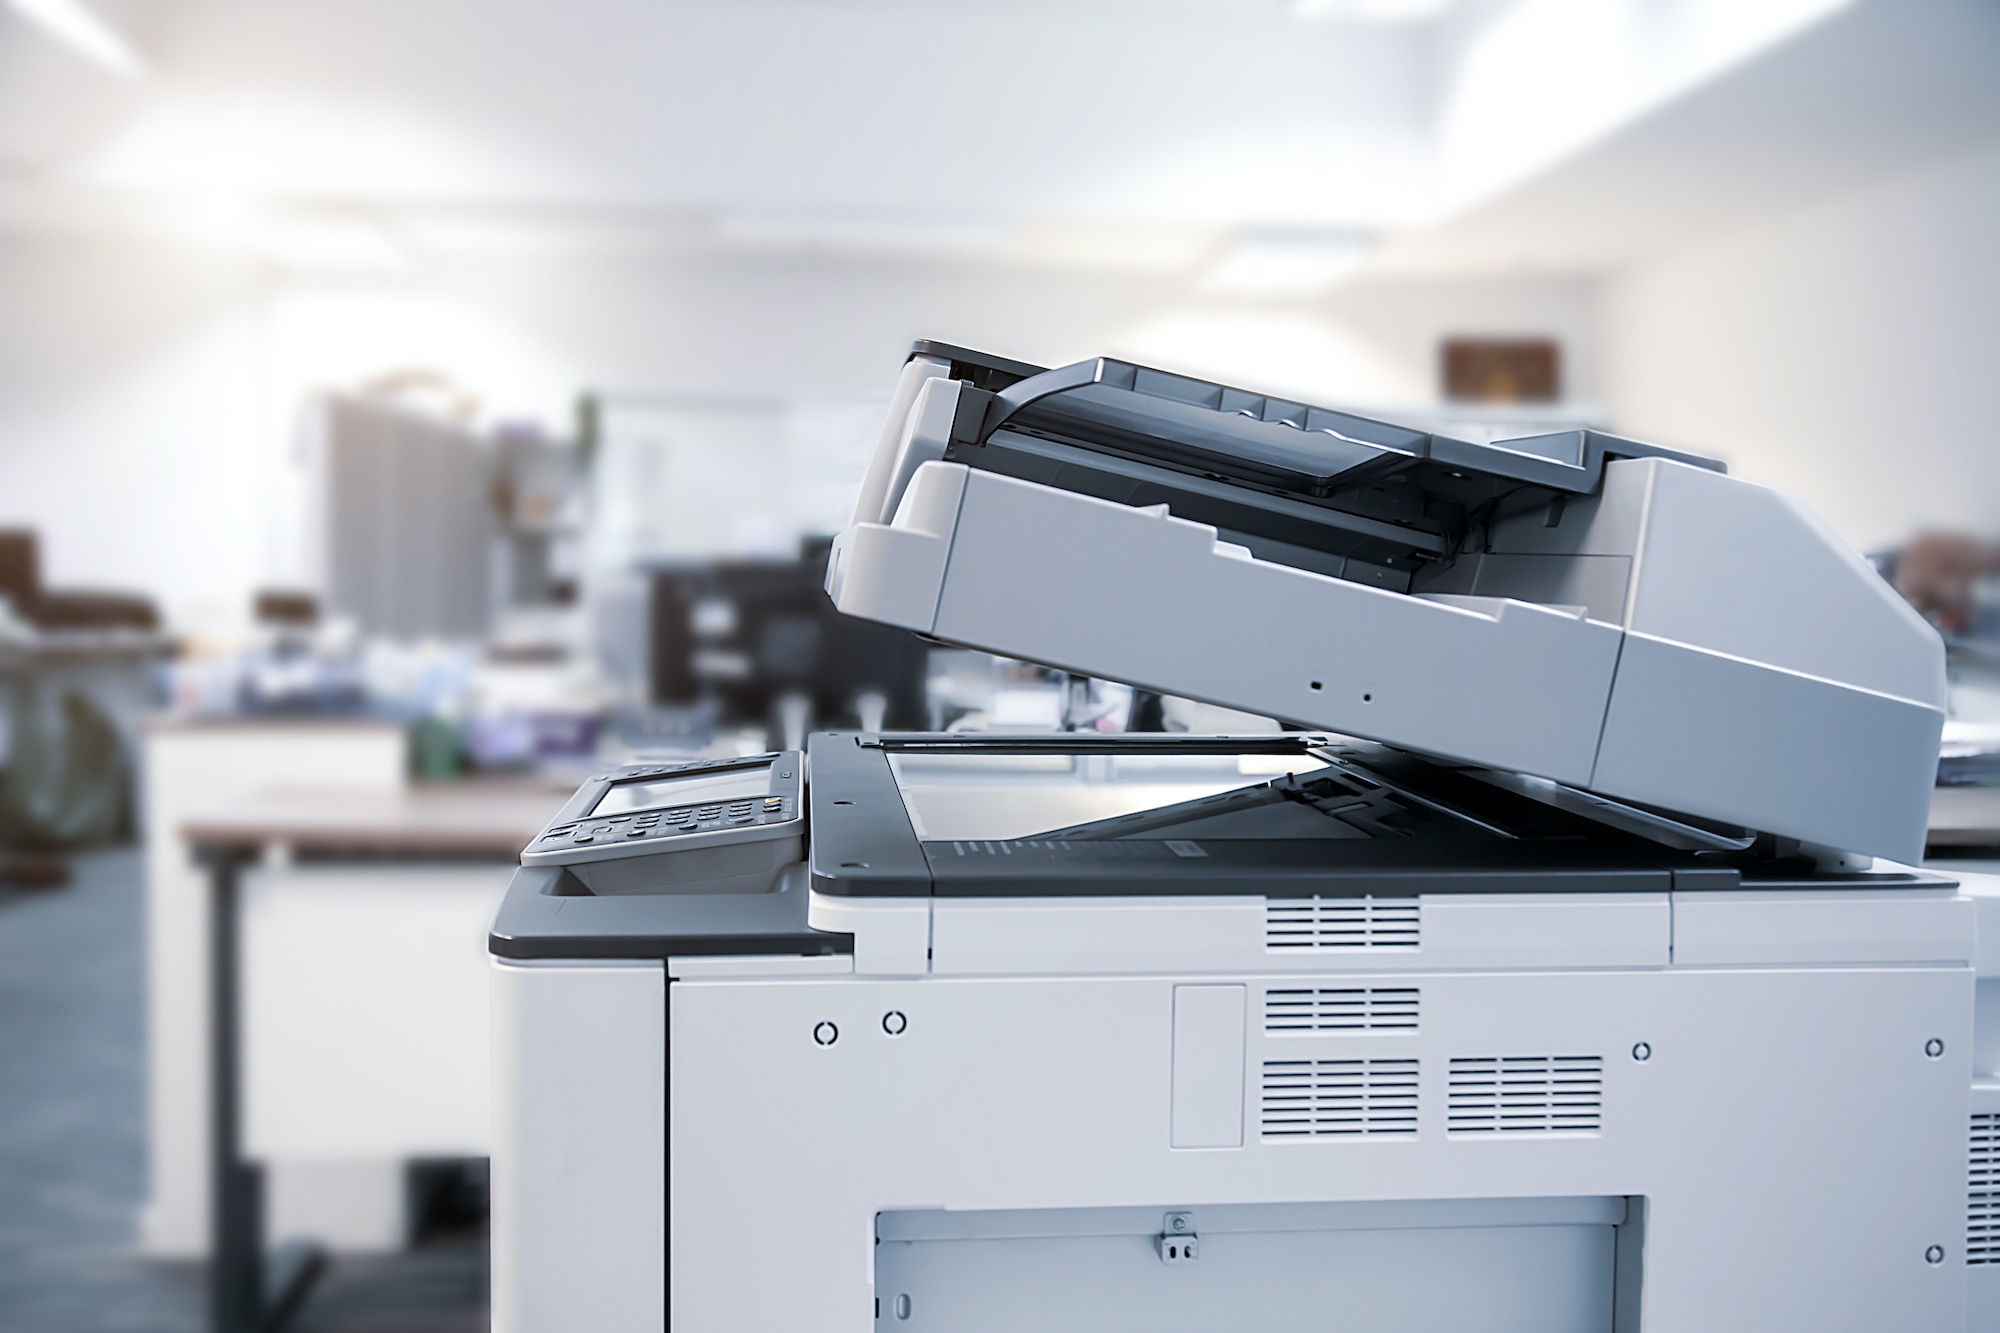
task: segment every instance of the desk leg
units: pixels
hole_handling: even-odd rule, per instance
[[[263,1198],[261,1169],[241,1156],[241,1013],[238,897],[244,858],[236,852],[217,850],[207,856],[211,879],[210,962],[211,1241],[210,1320],[211,1333],[275,1333],[293,1314],[325,1264],[316,1247],[292,1247],[273,1264],[274,1290],[267,1290],[263,1245]]]

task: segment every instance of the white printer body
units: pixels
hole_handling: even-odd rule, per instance
[[[1801,508],[1695,461],[1589,433],[1480,447],[1106,361],[1049,371],[922,343],[908,365],[853,526],[837,541],[828,588],[840,608],[963,644],[1278,717],[1312,730],[1257,737],[816,735],[808,754],[605,774],[532,845],[495,926],[494,1320],[501,1333],[565,1330],[1536,1330],[1958,1330],[1993,1298],[1995,1197],[2000,1115],[1971,1101],[2000,1033],[1974,1031],[1980,904],[1950,881],[1915,870],[1943,708],[1937,639]]]

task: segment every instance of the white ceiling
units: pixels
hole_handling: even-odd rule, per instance
[[[91,66],[0,6],[0,226],[159,230],[252,244],[286,264],[398,262],[398,256],[542,248],[813,249],[1179,272],[1210,263],[1233,238],[1352,251],[1387,240],[1373,267],[1390,271],[1590,269],[1734,213],[1833,184],[1944,140],[2000,130],[1993,8],[1976,0],[585,0],[82,0],[131,39],[150,73],[129,81]]]
[[[1851,7],[1637,117],[1605,137],[1431,226],[1396,237],[1374,264],[1377,272],[1586,273],[1609,270],[1695,237],[1808,202],[2000,138],[2000,8],[1986,0],[1874,0]]]

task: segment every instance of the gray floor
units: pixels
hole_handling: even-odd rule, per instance
[[[132,1248],[144,1182],[141,897],[137,854],[119,850],[77,858],[69,887],[35,894],[0,891],[0,1329],[82,1333],[193,1333],[207,1322],[201,1268],[142,1262]],[[434,1240],[406,1257],[337,1261],[291,1326],[299,1333],[469,1333],[486,1327],[486,1248],[483,1230],[471,1226]]]

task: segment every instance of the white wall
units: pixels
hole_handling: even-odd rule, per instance
[[[672,249],[461,257],[401,278],[306,282],[208,248],[0,237],[0,521],[42,529],[50,582],[123,587],[155,593],[181,628],[223,628],[241,620],[252,588],[306,578],[304,470],[298,465],[298,406],[307,392],[416,366],[440,369],[475,394],[489,417],[533,417],[564,430],[579,390],[751,393],[831,399],[884,393],[910,339],[925,335],[1053,365],[1104,351],[1339,403],[1422,405],[1434,395],[1436,342],[1445,333],[1554,333],[1569,347],[1577,396],[1589,397],[1588,296],[1581,284],[1531,281],[1359,284],[1324,300],[1277,306],[1222,304],[1193,294],[1186,276],[849,254]]]
[[[1603,394],[1614,427],[1641,438],[1721,456],[1741,475],[1794,490],[1863,550],[1893,544],[1920,526],[1936,524],[2000,534],[2000,145],[1938,162],[1659,258],[1605,282],[1600,313]]]
[[[209,252],[40,241],[0,246],[0,524],[33,526],[42,533],[43,577],[50,585],[118,587],[167,593],[184,609],[241,599],[244,575],[260,558],[259,500],[267,461],[261,418],[259,362],[263,340],[256,302],[262,283],[255,269]]]

